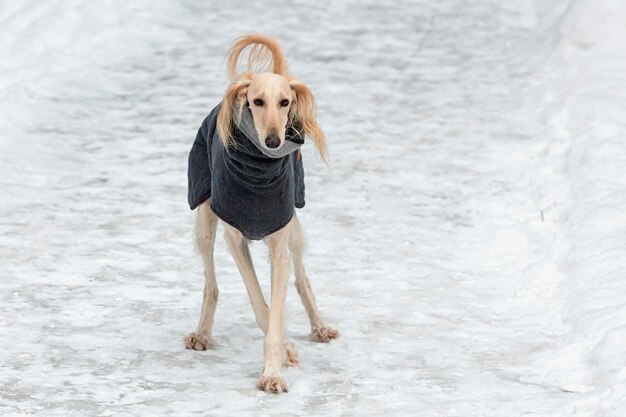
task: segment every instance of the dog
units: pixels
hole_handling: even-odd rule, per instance
[[[282,376],[282,366],[294,366],[299,363],[296,346],[285,337],[284,314],[291,260],[294,267],[296,288],[310,320],[312,341],[326,343],[339,337],[339,332],[328,326],[321,316],[303,264],[304,242],[302,228],[295,211],[304,206],[304,178],[300,148],[305,136],[312,140],[321,159],[327,161],[326,139],[316,120],[316,101],[308,86],[290,75],[285,57],[277,41],[261,34],[251,34],[235,40],[228,55],[227,64],[230,83],[221,102],[204,121],[196,137],[189,158],[189,205],[198,212],[195,227],[196,242],[204,261],[205,284],[200,318],[196,330],[184,338],[185,348],[204,351],[213,343],[211,330],[219,293],[214,270],[213,251],[218,220],[223,222],[225,239],[245,284],[257,323],[264,333],[264,364],[256,388],[269,393],[284,393],[289,389]],[[249,250],[249,241],[261,239],[268,244],[271,262],[271,303],[267,305],[257,278]],[[248,51],[246,71],[237,72],[244,51]]]

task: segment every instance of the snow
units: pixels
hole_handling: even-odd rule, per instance
[[[265,415],[368,416],[626,416],[626,244],[626,159],[624,111],[626,107],[625,5],[619,0],[558,0],[554,2],[374,1],[226,3],[122,1],[90,2],[82,0],[38,2],[0,2],[0,415],[13,416]],[[316,161],[310,145],[306,145],[307,207],[299,213],[308,237],[307,268],[322,312],[343,338],[326,346],[308,341],[308,322],[293,287],[287,299],[288,333],[298,346],[302,365],[285,371],[290,394],[272,397],[253,389],[262,365],[262,333],[256,327],[243,284],[220,238],[215,253],[220,296],[214,329],[217,347],[205,352],[185,351],[181,339],[197,325],[203,284],[201,260],[192,245],[193,216],[186,204],[186,160],[196,129],[226,88],[225,55],[233,37],[253,30],[280,38],[294,74],[308,83],[318,99],[320,121],[330,141],[331,168]],[[263,287],[270,288],[265,246],[259,243],[252,248]]]
[[[572,329],[567,340],[567,348],[576,352],[565,376],[578,385],[582,394],[576,401],[576,408],[593,410],[595,416],[626,416],[626,357],[623,350],[626,345],[626,286],[623,279],[626,268],[626,248],[623,243],[626,232],[626,213],[620,209],[626,202],[626,149],[624,145],[626,126],[623,120],[626,98],[624,79],[626,72],[626,53],[620,44],[626,35],[626,6],[622,2],[609,0],[595,1],[580,0],[570,5],[560,22],[562,40],[550,61],[551,73],[545,74],[546,84],[550,87],[544,96],[545,109],[542,113],[545,123],[545,133],[561,148],[549,157],[554,161],[560,160],[561,168],[552,185],[565,191],[554,203],[559,206],[560,218],[557,240],[560,244],[558,260],[567,277],[559,288],[564,307],[565,319]],[[587,410],[580,415],[593,415]]]

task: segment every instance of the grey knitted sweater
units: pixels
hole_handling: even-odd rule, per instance
[[[305,207],[303,165],[297,151],[279,158],[265,156],[251,141],[242,131],[235,126],[234,131],[235,145],[225,149],[216,128],[219,105],[214,108],[201,125],[189,155],[188,178],[188,202],[192,210],[206,200],[211,199],[211,208],[220,219],[241,231],[247,239],[258,240],[263,238],[287,225],[293,216],[294,209]]]

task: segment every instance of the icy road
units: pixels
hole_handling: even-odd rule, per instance
[[[617,0],[541,1],[324,1],[200,2],[0,0],[0,415],[7,416],[479,416],[626,416],[626,146],[626,59],[623,46],[626,5]],[[343,336],[327,346],[308,341],[309,324],[293,285],[288,296],[287,331],[299,348],[301,366],[284,373],[291,392],[277,397],[254,390],[262,364],[262,333],[256,326],[243,284],[219,234],[216,256],[219,299],[213,332],[218,346],[204,353],[185,350],[181,339],[197,324],[203,287],[202,264],[191,239],[194,216],[186,204],[187,156],[198,126],[226,90],[225,55],[232,38],[255,30],[281,40],[293,74],[308,83],[318,99],[320,122],[330,142],[331,168],[316,161],[311,144],[304,146],[308,205],[299,213],[308,239],[307,268],[323,315]],[[260,242],[252,248],[263,287],[269,289],[266,247]]]

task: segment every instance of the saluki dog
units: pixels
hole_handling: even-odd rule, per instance
[[[316,100],[307,85],[289,75],[286,58],[276,40],[254,33],[235,40],[228,55],[227,67],[231,81],[221,102],[207,118],[200,129],[189,158],[190,207],[197,210],[195,233],[197,245],[204,261],[205,282],[201,312],[197,329],[184,338],[186,349],[205,350],[213,343],[211,330],[219,292],[215,276],[213,252],[218,219],[222,220],[227,244],[245,284],[257,323],[264,333],[264,365],[257,385],[258,389],[271,393],[287,392],[287,386],[282,376],[282,366],[295,366],[298,362],[296,347],[285,336],[284,314],[291,260],[294,267],[296,288],[310,320],[312,341],[327,343],[339,336],[339,332],[329,327],[321,317],[303,263],[304,244],[301,225],[294,210],[303,206],[304,187],[300,146],[306,136],[312,140],[321,159],[326,161],[327,153],[325,137],[316,120]],[[262,239],[268,244],[271,262],[271,303],[267,305],[257,278],[248,246],[251,239]],[[252,116],[249,132],[243,127],[244,113]],[[246,62],[239,62],[244,50],[248,53]],[[240,64],[247,64],[246,71],[238,72]],[[283,155],[279,151],[289,148],[294,151]]]

